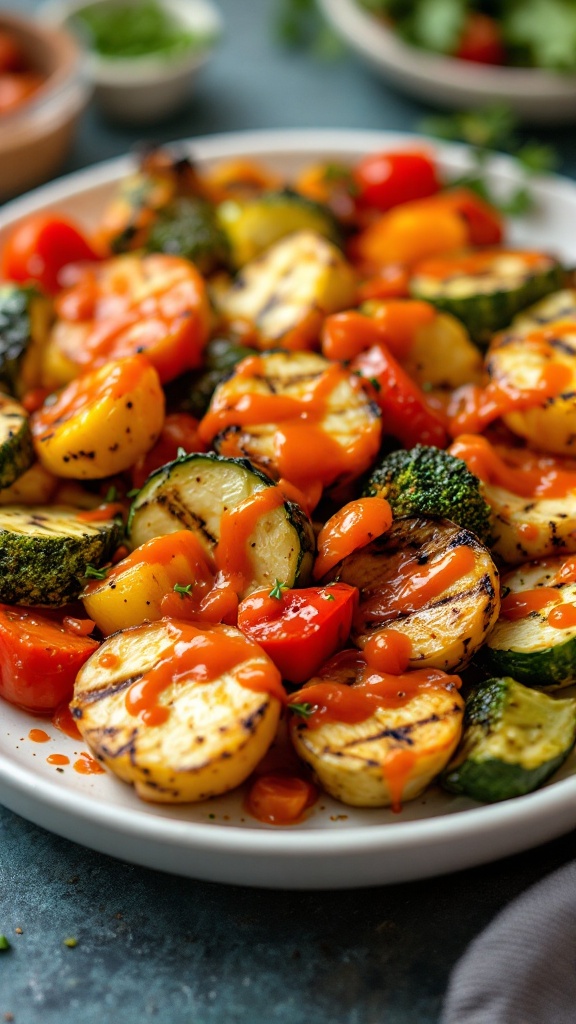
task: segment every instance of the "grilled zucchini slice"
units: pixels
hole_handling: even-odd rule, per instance
[[[394,806],[418,796],[447,764],[459,741],[462,727],[463,701],[457,689],[447,680],[446,686],[430,689],[422,689],[398,707],[378,707],[367,720],[352,724],[345,722],[327,722],[313,729],[300,714],[292,714],[289,726],[292,742],[299,757],[310,767],[321,786],[335,798],[353,806],[368,807]],[[410,759],[408,771],[400,778],[400,786],[393,770],[394,758],[406,752]],[[353,687],[357,679],[352,667],[347,679],[338,679]],[[310,684],[327,679],[323,670],[319,678],[310,680]],[[305,702],[306,691],[306,686],[299,693]]]
[[[441,777],[442,785],[451,792],[467,795],[478,801],[495,802],[526,794],[541,786],[560,766],[573,748],[576,737],[576,699],[558,700],[544,693],[529,689],[510,677],[489,679],[467,700],[463,741],[453,760]]]
[[[279,240],[298,231],[308,230],[322,236],[337,244],[341,243],[341,234],[337,221],[329,208],[318,202],[309,199],[289,188],[267,192],[256,198],[244,201],[228,200],[220,204],[217,211],[218,220],[229,241],[235,266],[240,268],[255,258]]]
[[[34,450],[28,415],[20,404],[8,396],[0,395],[0,488],[10,487],[32,464],[34,460]]]
[[[408,517],[396,520],[388,532],[345,558],[323,579],[322,583],[343,582],[359,588],[360,598],[352,629],[352,639],[361,649],[374,634],[385,628],[392,628],[406,635],[412,644],[411,669],[434,667],[451,673],[465,667],[485,641],[498,617],[500,607],[498,571],[489,552],[473,534],[446,520],[434,520],[422,517]],[[455,578],[448,573],[445,583],[435,589],[433,596],[420,598],[415,590],[412,602],[403,601],[403,593],[417,574],[423,574],[423,579],[439,569],[457,548],[467,548],[471,554],[464,564],[472,566]]]
[[[76,680],[71,710],[82,736],[96,756],[121,779],[134,785],[137,794],[145,800],[169,803],[200,801],[223,793],[241,784],[263,757],[275,736],[280,714],[280,701],[269,693],[253,691],[240,681],[251,672],[269,671],[271,664],[264,652],[233,627],[221,626],[206,627],[202,632],[209,639],[215,636],[225,643],[227,637],[244,640],[246,654],[235,666],[208,680],[196,677],[192,671],[183,673],[175,648],[174,629],[169,619],[124,630],[111,636],[84,665]],[[173,674],[158,697],[158,705],[166,717],[159,725],[147,724],[127,708],[126,698],[131,689],[162,661],[166,667],[173,667]]]
[[[576,321],[576,290],[567,288],[552,293],[534,304],[523,310],[514,317],[509,330],[515,334],[527,335],[532,331],[554,321],[567,320]]]
[[[217,310],[225,320],[248,322],[255,332],[259,348],[309,349],[317,343],[324,316],[353,306],[356,295],[356,274],[337,246],[316,232],[299,231],[277,242],[244,266],[232,282],[213,283],[212,297]]]
[[[27,390],[40,384],[40,370],[43,349],[47,341],[54,314],[51,301],[32,286],[21,286],[13,284],[0,285],[0,383],[13,395],[20,396]]]
[[[250,496],[274,485],[272,481],[247,460],[226,458],[211,454],[193,454],[183,456],[152,473],[133,502],[128,521],[128,536],[131,547],[137,547],[154,537],[185,529],[194,531],[207,551],[211,553],[219,542],[221,519],[224,512],[233,509]],[[312,525],[300,506],[286,499],[283,504],[261,515],[247,544],[253,577],[242,596],[260,587],[273,586],[276,578],[290,586],[305,585],[310,576],[315,542]]]
[[[242,363],[230,377],[216,388],[204,426],[210,436],[205,437],[217,451],[227,455],[245,457],[258,464],[275,477],[286,477],[297,484],[283,464],[281,447],[278,442],[286,423],[286,414],[283,410],[286,398],[300,404],[294,412],[294,418],[300,414],[310,440],[308,450],[304,439],[299,451],[300,465],[296,468],[305,478],[321,480],[325,487],[357,478],[371,465],[378,452],[381,433],[381,419],[379,410],[355,376],[343,368],[339,370],[325,358],[315,353],[294,352],[290,353],[275,352],[259,356],[248,372]],[[314,439],[312,419],[315,413],[313,398],[323,377],[327,373],[333,374],[333,382],[328,394],[323,393],[319,411],[321,418],[316,426],[341,453],[341,465],[325,460],[321,447]],[[241,410],[247,395],[263,396],[265,412],[257,423],[248,424]],[[222,414],[225,418],[221,427],[218,419]],[[275,403],[278,407],[277,420],[274,416]]]
[[[474,341],[481,346],[486,346],[494,332],[508,325],[516,313],[537,300],[561,287],[564,272],[557,260],[547,254],[503,249],[486,249],[453,256],[440,256],[421,262],[414,267],[410,287],[413,296],[428,301],[443,311],[451,313],[464,323]]]
[[[537,606],[524,617],[513,619],[506,617],[502,612],[481,653],[482,662],[491,674],[509,675],[523,684],[552,689],[570,685],[576,681],[576,613],[574,625],[554,626],[554,618],[559,621],[558,614],[576,612],[576,582],[570,581],[564,582],[561,571],[565,563],[565,558],[547,559],[545,564],[529,563],[520,567],[504,578],[507,600],[525,594],[527,602],[534,598]],[[549,615],[554,609],[554,615],[549,623]],[[543,599],[547,603],[538,607]],[[538,601],[539,590],[542,597]]]
[[[21,506],[0,506],[0,601],[7,604],[60,606],[76,599],[82,589],[87,565],[98,566],[110,558],[120,543],[123,535],[123,524],[117,520],[85,521],[77,509],[64,506]]]
[[[560,393],[528,408],[515,410],[502,417],[505,424],[517,435],[524,438],[537,449],[555,454],[575,455],[576,449],[576,316],[547,322],[544,326],[527,331],[512,328],[494,338],[487,355],[486,368],[491,381],[512,392],[529,391],[538,387],[545,375],[559,373],[563,382]]]

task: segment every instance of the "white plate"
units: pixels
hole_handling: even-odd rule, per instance
[[[576,74],[558,74],[538,69],[490,66],[460,60],[409,46],[376,17],[360,7],[357,0],[318,0],[327,20],[342,39],[382,76],[403,91],[427,103],[459,109],[505,103],[522,118],[533,123],[558,124],[576,121]]]
[[[173,808],[144,804],[113,775],[81,776],[68,766],[60,773],[45,761],[49,753],[67,754],[73,761],[86,746],[63,735],[51,726],[3,703],[0,710],[0,799],[3,804],[45,828],[87,846],[136,863],[197,878],[266,887],[299,888],[355,887],[420,878],[474,865],[525,849],[571,830],[576,824],[576,756],[570,759],[552,783],[536,793],[494,806],[480,806],[432,788],[397,815],[385,810],[354,810],[325,797],[303,825],[281,828],[263,827],[244,813],[240,792],[204,804]],[[320,156],[351,161],[368,151],[414,145],[415,137],[367,132],[287,131],[215,136],[190,142],[191,152],[201,164],[233,155],[252,155],[289,176]],[[0,214],[0,239],[19,217],[48,208],[61,209],[87,225],[93,224],[115,184],[129,169],[132,162],[125,157],[76,174],[35,191],[5,207]],[[520,244],[545,247],[576,263],[576,183],[551,177],[533,186],[539,208],[514,227],[511,237]],[[464,147],[436,146],[443,168],[459,174],[470,162]],[[504,191],[515,182],[515,170],[505,158],[495,158],[491,167],[492,182]],[[44,727],[51,740],[41,745],[27,739],[32,727]]]

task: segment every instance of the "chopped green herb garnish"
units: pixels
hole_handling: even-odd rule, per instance
[[[334,601],[335,599],[334,595],[324,593],[323,592],[321,596],[322,596],[324,600],[330,601]]]
[[[279,600],[281,600],[283,596],[283,591],[289,589],[288,585],[284,583],[277,579],[276,579],[273,587],[269,594],[270,597]]]
[[[307,718],[311,716],[314,710],[314,706],[309,703],[306,702],[302,703],[298,703],[288,704],[288,709],[301,716]]]
[[[184,597],[186,595],[190,595],[193,584],[192,583],[185,585],[181,585],[176,583],[173,588],[176,593],[180,594],[181,597]]]
[[[127,492],[126,495],[127,498],[131,499],[138,495],[140,492],[140,488],[133,488]]]
[[[370,379],[369,377],[369,382],[373,387],[376,392],[380,392],[381,390],[381,386],[379,381],[375,377],[371,377]]]
[[[0,951],[7,951],[11,949],[11,945],[6,936],[0,933]]]
[[[104,499],[106,503],[112,503],[116,501],[117,497],[117,488],[112,484],[107,491]]]
[[[85,569],[84,577],[89,579],[93,579],[102,580],[106,578],[108,574],[109,570],[106,568],[98,568],[88,564]]]
[[[154,0],[142,0],[138,3],[93,4],[75,13],[74,20],[88,36],[92,48],[104,57],[112,59],[131,59],[153,55],[161,55],[172,58],[193,47],[205,46],[208,39],[207,33],[191,32],[173,16],[169,7]]]
[[[505,214],[512,216],[523,215],[532,208],[533,202],[528,183],[531,175],[552,171],[557,164],[557,155],[552,147],[536,142],[520,142],[517,135],[517,121],[511,110],[506,105],[500,104],[482,109],[426,118],[421,127],[426,133],[446,140],[463,142],[471,147],[473,165],[469,172],[450,182],[452,186],[465,186],[477,193],[480,197]],[[494,192],[489,179],[487,164],[492,150],[503,151],[513,158],[518,168],[520,182],[506,195]]]
[[[73,948],[77,946],[77,939],[73,937],[68,937],[63,940],[63,944],[69,948]]]

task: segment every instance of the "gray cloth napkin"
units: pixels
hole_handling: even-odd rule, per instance
[[[440,1024],[576,1024],[576,862],[567,865],[532,887],[505,908],[468,948],[453,972],[446,997]]]

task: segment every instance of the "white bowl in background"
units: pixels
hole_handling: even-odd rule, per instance
[[[475,108],[503,102],[522,119],[533,123],[558,124],[576,121],[576,74],[560,74],[538,69],[483,65],[426,51],[406,44],[378,18],[360,7],[357,0],[317,0],[326,19],[340,37],[383,77],[400,90],[428,104],[457,109]]]
[[[161,4],[182,28],[206,39],[205,45],[193,46],[175,55],[155,55],[118,59],[108,58],[88,49],[86,56],[86,70],[94,85],[94,96],[106,114],[119,121],[141,124],[156,122],[177,110],[191,94],[193,84],[198,72],[208,60],[223,30],[223,20],[219,10],[210,0],[160,0]],[[114,6],[117,0],[48,0],[39,10],[39,17],[46,23],[73,29],[73,17],[82,9],[98,4]],[[138,6],[138,0],[122,0],[122,5]]]

